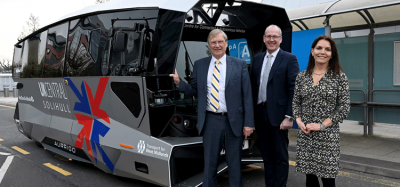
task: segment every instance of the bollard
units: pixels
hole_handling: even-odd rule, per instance
[[[8,85],[4,85],[4,97],[9,97],[9,86]]]
[[[18,90],[15,85],[13,88],[13,97],[18,97]]]

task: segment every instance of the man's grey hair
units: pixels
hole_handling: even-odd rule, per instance
[[[273,27],[275,27],[279,29],[280,35],[281,36],[282,36],[282,32],[279,26],[272,24],[268,26],[265,30],[264,35],[266,33],[268,28]]]
[[[223,31],[219,29],[216,29],[212,30],[209,34],[207,39],[207,43],[208,43],[210,38],[215,36],[216,35],[220,33],[222,33],[223,37],[224,37],[225,41],[228,41],[228,38],[224,31]]]

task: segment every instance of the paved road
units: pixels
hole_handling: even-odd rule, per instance
[[[13,121],[13,117],[14,107],[0,105],[0,181],[0,186],[30,186],[34,187],[49,186],[65,187],[74,186],[120,186],[151,187],[156,186],[147,183],[131,179],[118,178],[110,174],[105,173],[90,164],[73,161],[57,156],[50,152],[36,146],[34,142],[30,140],[18,131]],[[337,180],[337,186],[362,187],[389,186],[397,187],[400,186],[400,180],[376,175],[372,175],[348,170],[342,170]],[[255,187],[263,186],[263,169],[261,164],[255,164],[243,168],[243,174],[245,186]],[[288,184],[287,186],[305,186],[305,176],[294,171],[294,162],[291,162]],[[219,178],[219,186],[228,186],[228,174],[224,173]],[[25,150],[28,154],[24,154],[19,151]]]

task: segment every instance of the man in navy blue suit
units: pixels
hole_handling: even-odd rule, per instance
[[[255,56],[251,74],[252,90],[255,109],[255,122],[257,134],[259,138],[260,148],[264,163],[265,177],[265,182],[266,186],[277,186],[281,187],[286,186],[288,175],[289,166],[288,161],[288,130],[293,126],[292,109],[292,102],[296,77],[299,72],[299,67],[296,56],[279,48],[282,41],[282,31],[277,25],[269,25],[265,31],[263,39],[268,51]]]
[[[174,77],[174,82],[177,86],[178,90],[190,96],[198,96],[198,122],[197,126],[199,134],[203,134],[204,158],[204,166],[203,186],[208,187],[217,187],[217,168],[219,164],[219,157],[224,143],[229,175],[229,183],[231,187],[238,186],[243,187],[241,171],[241,165],[243,134],[245,139],[253,132],[254,122],[253,105],[250,80],[246,62],[243,60],[228,56],[225,54],[228,44],[228,40],[227,35],[221,30],[215,29],[210,32],[207,40],[213,57],[207,57],[196,61],[193,68],[192,81],[190,85],[180,80],[176,71],[169,76]]]

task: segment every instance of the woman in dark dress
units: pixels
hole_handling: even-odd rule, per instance
[[[318,176],[320,177],[324,187],[328,187],[335,186],[335,179],[338,175],[339,168],[340,148],[340,142],[339,125],[348,115],[350,108],[349,86],[347,78],[340,64],[336,45],[334,41],[331,37],[322,35],[313,42],[307,69],[299,73],[296,80],[293,102],[293,115],[299,127],[297,142],[296,161],[296,172],[306,173],[306,186],[319,186]]]

